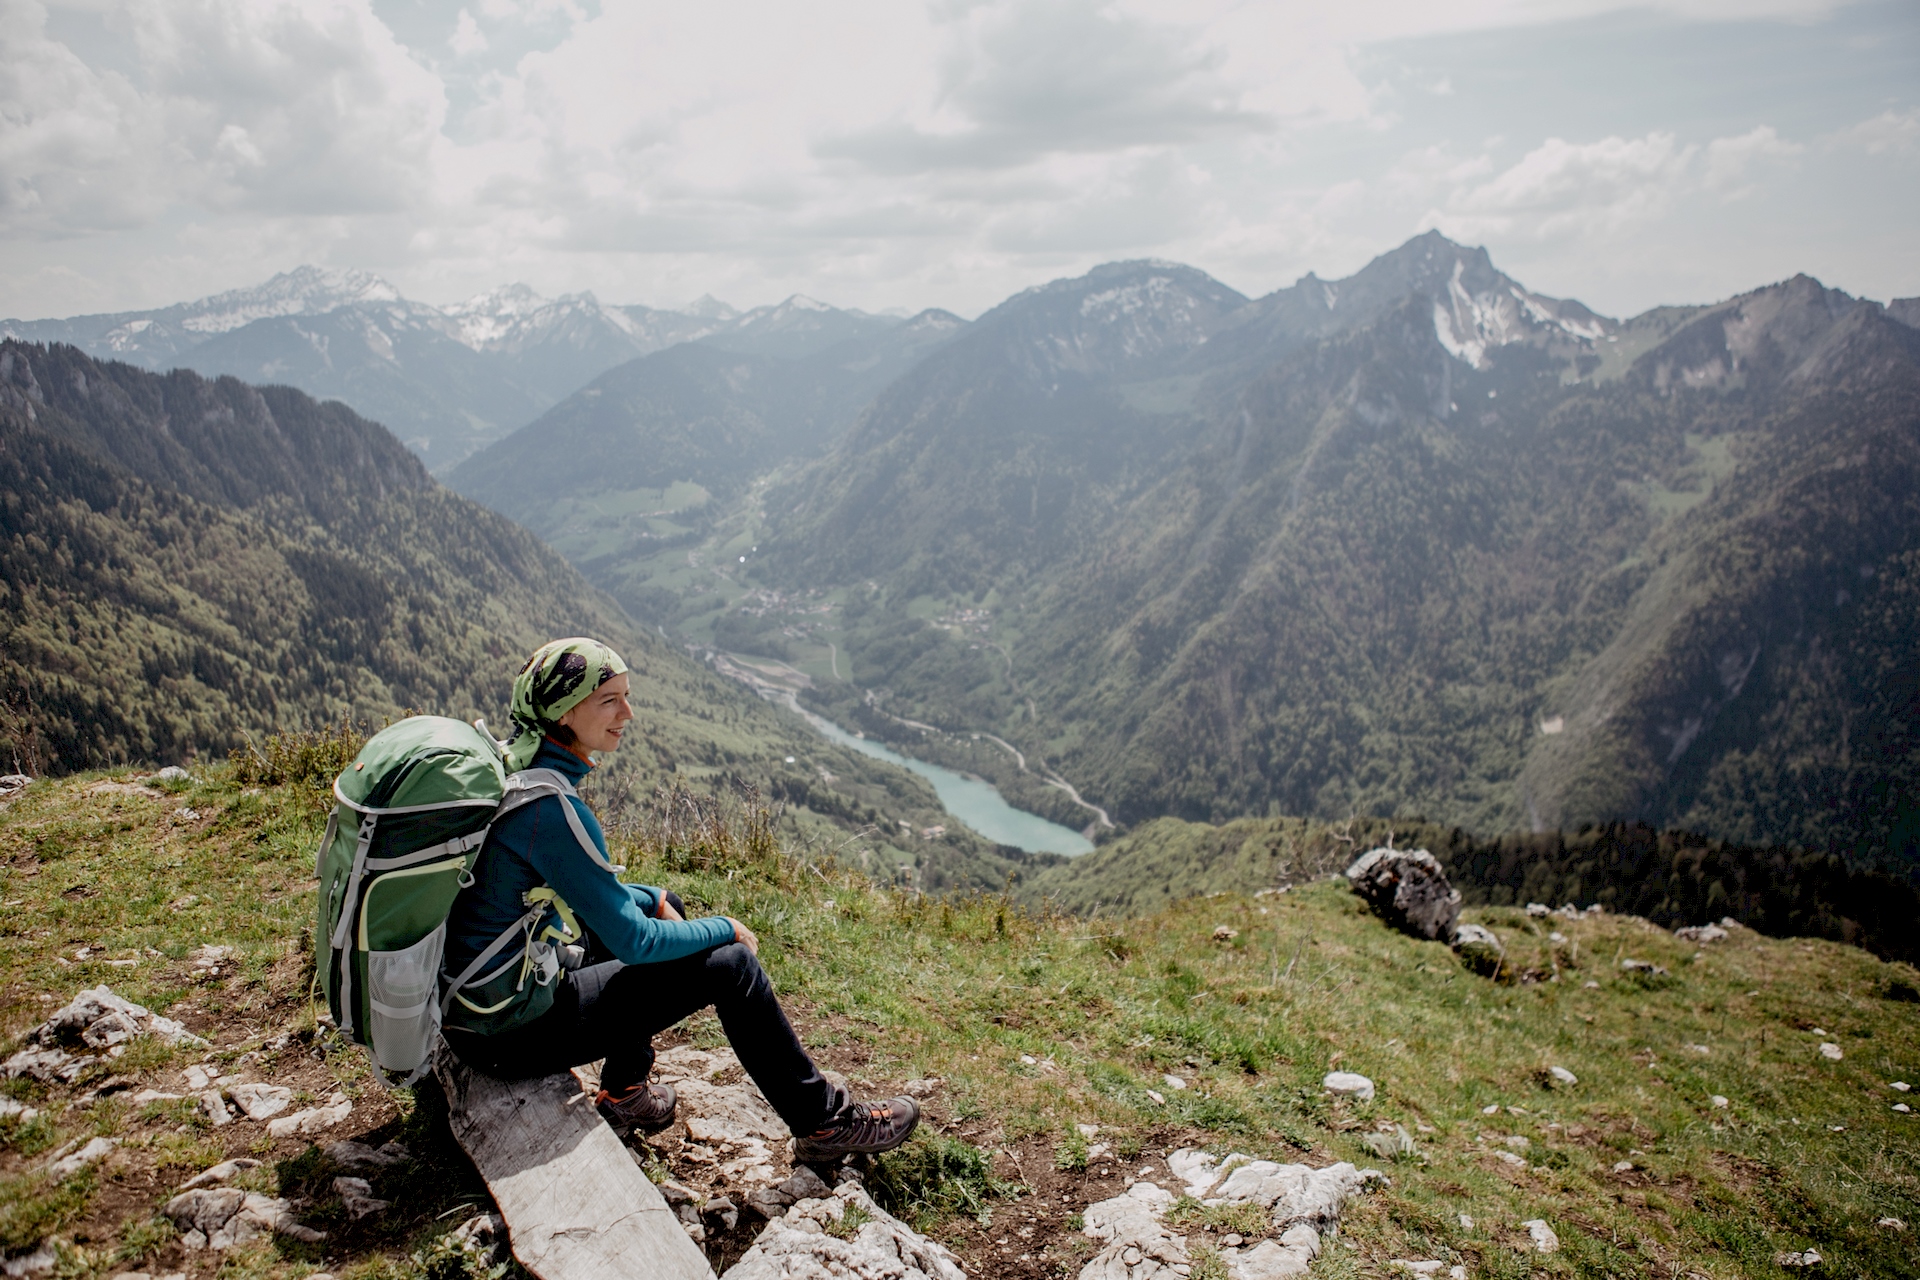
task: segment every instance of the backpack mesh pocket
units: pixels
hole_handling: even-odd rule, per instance
[[[376,1062],[389,1071],[410,1072],[426,1061],[439,1023],[438,978],[445,940],[444,924],[410,946],[394,951],[369,951],[366,955],[370,1042]]]

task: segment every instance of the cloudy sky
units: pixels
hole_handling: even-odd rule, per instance
[[[1426,228],[1491,248],[1497,263],[1532,286],[1622,316],[1660,303],[1711,300],[1802,271],[1869,298],[1920,295],[1920,3],[1897,0],[1045,0],[0,0],[0,316],[28,318],[161,305],[251,283],[305,262],[377,270],[409,296],[444,303],[513,280],[550,294],[591,288],[605,301],[676,305],[708,292],[745,307],[800,292],[866,309],[941,305],[971,315],[1021,288],[1119,257],[1176,258],[1256,295],[1313,270],[1333,278]]]

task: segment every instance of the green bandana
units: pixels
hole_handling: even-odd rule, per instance
[[[510,714],[514,729],[506,748],[508,771],[515,772],[528,768],[544,739],[556,726],[559,719],[605,682],[629,669],[620,656],[609,647],[593,639],[579,637],[551,641],[537,649],[520,670],[514,682]]]

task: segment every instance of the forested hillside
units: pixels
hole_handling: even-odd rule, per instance
[[[751,575],[791,599],[835,601],[832,618],[785,616],[786,633],[831,641],[848,684],[815,678],[822,704],[874,731],[888,718],[937,725],[955,751],[988,731],[1070,780],[1118,819],[1421,814],[1487,834],[1631,819],[1747,843],[1808,845],[1904,866],[1914,859],[1920,723],[1920,332],[1804,276],[1710,307],[1666,308],[1621,324],[1526,290],[1474,251],[1429,234],[1338,283],[1311,279],[1251,304],[1184,267],[1127,263],[1015,297],[883,393],[836,452],[768,495]]]
[[[446,474],[449,485],[530,527],[561,550],[590,578],[636,616],[658,623],[658,589],[639,560],[696,546],[756,478],[785,463],[819,456],[847,429],[874,394],[968,327],[952,314],[931,309],[903,323],[874,324],[874,317],[787,304],[700,343],[685,343],[629,361],[597,378],[518,432],[475,454]]]
[[[671,777],[723,793],[735,778],[791,799],[797,812],[845,827],[883,826],[891,832],[941,825],[945,816],[930,790],[910,775],[826,744],[804,726],[639,630],[557,554],[519,526],[440,486],[390,433],[336,403],[317,403],[297,391],[98,362],[72,348],[0,343],[0,764],[9,771],[60,772],[124,761],[164,763],[221,754],[270,729],[348,718],[374,724],[412,709],[502,723],[509,681],[522,656],[546,637],[590,633],[612,641],[632,664],[640,727],[613,761],[601,795],[609,803]],[[876,853],[928,886],[1001,883],[1007,863],[993,848],[958,827],[942,839],[882,838]]]

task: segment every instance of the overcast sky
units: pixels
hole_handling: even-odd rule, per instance
[[[1920,3],[1906,0],[1139,0],[804,0],[0,0],[0,316],[28,318],[155,306],[254,283],[304,262],[375,270],[412,297],[444,303],[514,280],[549,294],[590,288],[605,301],[674,305],[709,292],[743,307],[803,293],[868,309],[941,305],[971,316],[1021,288],[1121,257],[1175,258],[1256,296],[1312,271],[1334,278],[1426,228],[1490,247],[1497,263],[1532,287],[1624,316],[1661,303],[1709,301],[1803,271],[1868,298],[1920,295]]]

